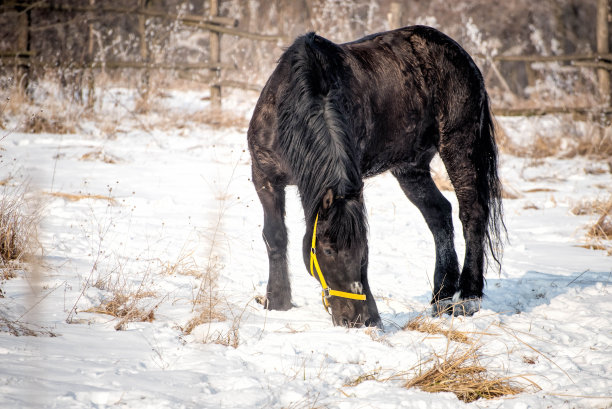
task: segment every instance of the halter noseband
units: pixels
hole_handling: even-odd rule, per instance
[[[332,296],[335,296],[349,299],[360,300],[366,300],[366,295],[334,290],[329,288],[324,278],[319,265],[316,254],[316,234],[318,218],[319,215],[317,214],[314,225],[310,255],[310,271],[312,276],[316,278],[314,272],[316,269],[322,288],[322,302],[327,312],[329,313],[329,303],[328,299]]]

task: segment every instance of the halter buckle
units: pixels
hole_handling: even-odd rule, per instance
[[[326,288],[322,290],[323,296],[326,300],[327,299],[331,297],[330,290],[329,288]]]

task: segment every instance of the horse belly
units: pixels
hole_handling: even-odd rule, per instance
[[[387,124],[381,129],[376,129],[366,143],[361,144],[362,152],[361,169],[363,177],[371,177],[400,166],[405,167],[420,167],[427,166],[436,152],[435,132],[417,121],[403,122],[403,126],[391,130]]]

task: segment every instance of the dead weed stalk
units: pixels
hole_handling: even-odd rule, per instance
[[[240,334],[239,329],[247,309],[251,304],[254,298],[248,301],[237,315],[226,300],[227,309],[232,317],[231,325],[228,330],[219,329],[213,330],[209,316],[197,317],[191,320],[184,329],[185,333],[189,334],[198,326],[202,324],[209,324],[207,330],[206,334],[203,339],[203,343],[213,343],[235,348],[239,347],[240,339]],[[225,316],[221,315],[218,320],[224,320]],[[221,313],[215,310],[217,314]]]
[[[30,336],[34,337],[39,336],[43,336],[56,337],[57,335],[51,331],[47,329],[42,328],[38,328],[34,329],[31,324],[26,324],[18,320],[10,320],[4,316],[0,315],[0,332],[7,332],[12,335],[17,337],[22,336]]]
[[[224,267],[222,263],[219,247],[223,234],[223,222],[225,213],[228,207],[229,189],[231,183],[238,163],[236,163],[226,185],[222,188],[218,188],[215,196],[218,203],[218,210],[216,215],[211,222],[211,227],[208,231],[206,237],[208,244],[208,251],[206,255],[206,265],[203,272],[200,277],[200,284],[198,290],[193,299],[193,312],[198,311],[197,315],[188,322],[183,331],[190,334],[197,326],[208,323],[224,320],[225,316],[220,311],[220,299],[218,295],[217,286],[218,278],[220,273]],[[238,344],[230,334],[227,344]],[[210,324],[205,339],[208,340],[210,336]],[[235,333],[237,336],[237,329]]]

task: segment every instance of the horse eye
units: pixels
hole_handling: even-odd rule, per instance
[[[325,248],[324,250],[324,254],[327,256],[331,256],[332,255],[332,251],[328,248]]]

